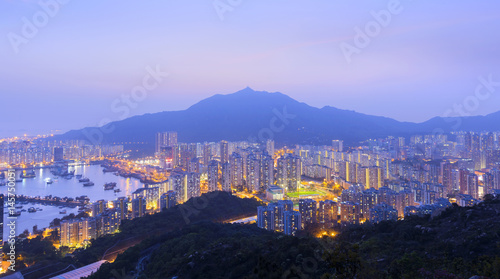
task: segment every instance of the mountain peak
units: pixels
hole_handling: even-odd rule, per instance
[[[234,94],[243,93],[241,94],[255,93],[256,91],[251,88],[248,85],[247,87],[234,93]]]

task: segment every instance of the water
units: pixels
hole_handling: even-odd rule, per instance
[[[102,173],[103,168],[98,165],[85,165],[72,167],[75,171],[75,174],[81,174],[89,179],[96,185],[88,187],[84,187],[75,177],[68,180],[64,178],[60,177],[56,180],[50,172],[50,169],[39,169],[35,170],[36,177],[25,179],[21,182],[16,183],[16,195],[39,196],[43,197],[49,195],[61,197],[76,197],[84,195],[88,196],[91,202],[101,199],[108,200],[113,200],[119,197],[130,195],[136,190],[145,186],[138,179],[132,178],[125,178],[117,176],[112,173]],[[31,232],[34,225],[38,225],[39,229],[49,226],[50,222],[55,218],[61,218],[66,215],[59,214],[60,209],[56,206],[44,206],[40,204],[33,205],[27,204],[22,207],[27,210],[29,207],[42,208],[44,210],[34,213],[23,212],[17,219],[17,234],[22,233],[26,228]],[[112,190],[105,191],[103,185],[109,182],[117,182],[116,190],[119,188],[122,192],[116,193]],[[70,208],[66,207],[67,215],[71,213],[77,214],[77,208]],[[7,187],[0,187],[0,193],[7,194]],[[52,185],[45,182],[47,178],[51,178],[54,182]],[[4,224],[8,223],[7,214],[4,214]],[[4,226],[4,239],[8,232]],[[16,177],[20,176],[21,172],[17,172]]]

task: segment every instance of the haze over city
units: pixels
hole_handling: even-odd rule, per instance
[[[182,110],[211,95],[232,93],[249,86],[257,90],[282,93],[316,107],[330,106],[407,121],[421,122],[442,114],[474,93],[481,77],[495,81],[500,80],[497,28],[500,24],[499,1],[443,1],[437,2],[405,1],[362,1],[355,5],[339,1],[236,1],[230,6],[224,1],[195,1],[188,3],[180,1],[149,1],[147,5],[133,1],[69,1],[50,14],[47,21],[38,25],[34,16],[45,9],[35,1],[0,1],[0,15],[2,19],[0,47],[1,52],[0,81],[2,85],[1,136],[18,136],[23,134],[60,133],[73,129],[99,125],[101,119],[120,120],[111,108],[114,101],[119,100],[142,82],[150,67],[168,73],[130,112],[130,116],[169,110]],[[388,11],[392,11],[378,32],[374,32],[369,41],[346,59],[344,42],[354,47],[358,29],[365,30],[382,11]],[[500,98],[496,92],[469,114],[482,115],[498,111]],[[36,32],[29,33],[26,24],[34,24]]]

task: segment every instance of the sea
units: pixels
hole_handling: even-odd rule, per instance
[[[26,178],[21,182],[16,183],[15,189],[16,195],[38,196],[42,197],[50,195],[60,197],[71,197],[88,196],[91,202],[103,199],[108,201],[117,199],[119,197],[131,195],[137,189],[144,187],[144,185],[139,179],[133,178],[125,178],[109,172],[105,173],[100,165],[78,165],[70,167],[70,170],[75,170],[75,175],[80,174],[84,177],[88,178],[96,185],[88,187],[84,187],[76,177],[69,179],[54,176],[48,168],[35,169],[36,178]],[[20,214],[16,219],[16,236],[26,230],[32,232],[35,225],[40,229],[48,227],[54,218],[61,218],[72,213],[77,214],[79,209],[68,207],[60,208],[56,206],[29,203],[27,204],[22,204],[23,208],[17,210],[26,210]],[[5,212],[7,211],[7,199],[5,198],[3,239],[6,240],[9,233],[7,226],[10,220]],[[110,182],[116,182],[115,190],[120,188],[121,192],[116,193],[112,190],[104,190],[104,184]],[[7,195],[8,186],[0,186],[0,193]],[[31,207],[39,208],[43,210],[32,213],[26,211]],[[16,171],[16,178],[20,177],[22,171]],[[53,180],[52,184],[45,183],[49,179]],[[59,213],[66,209],[66,214]]]

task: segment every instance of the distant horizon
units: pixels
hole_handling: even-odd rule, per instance
[[[184,111],[204,100],[211,98],[218,95],[222,95],[223,96],[235,94],[248,89],[252,90],[254,92],[260,92],[272,94],[278,93],[289,97],[296,101],[318,109],[325,107],[331,107],[342,110],[347,111],[352,111],[354,112],[372,116],[383,117],[395,120],[399,122],[414,123],[418,124],[426,122],[434,118],[443,116],[439,115],[433,116],[426,120],[418,122],[412,121],[402,121],[398,119],[382,115],[369,114],[364,112],[355,110],[342,108],[327,104],[321,107],[315,106],[308,103],[293,98],[285,93],[277,91],[273,92],[262,90],[257,90],[250,86],[246,86],[246,87],[237,91],[230,93],[216,93],[206,98],[197,101],[183,109],[175,110],[167,110],[152,112],[147,112],[143,114],[133,115],[126,118],[138,116],[142,116],[148,114],[152,114],[164,112]],[[62,131],[43,133],[39,133],[31,134],[29,132],[22,134],[6,136],[2,136],[2,138],[19,137],[25,136],[47,135],[51,134],[56,135],[61,135],[69,131],[73,130],[77,130],[90,127],[99,127],[97,126],[85,126],[81,127],[76,127],[72,128]],[[499,112],[500,112],[500,107],[499,110],[486,114],[470,115],[464,116],[485,116]],[[452,118],[457,115],[451,115]],[[121,121],[121,119],[117,119],[116,121]]]

